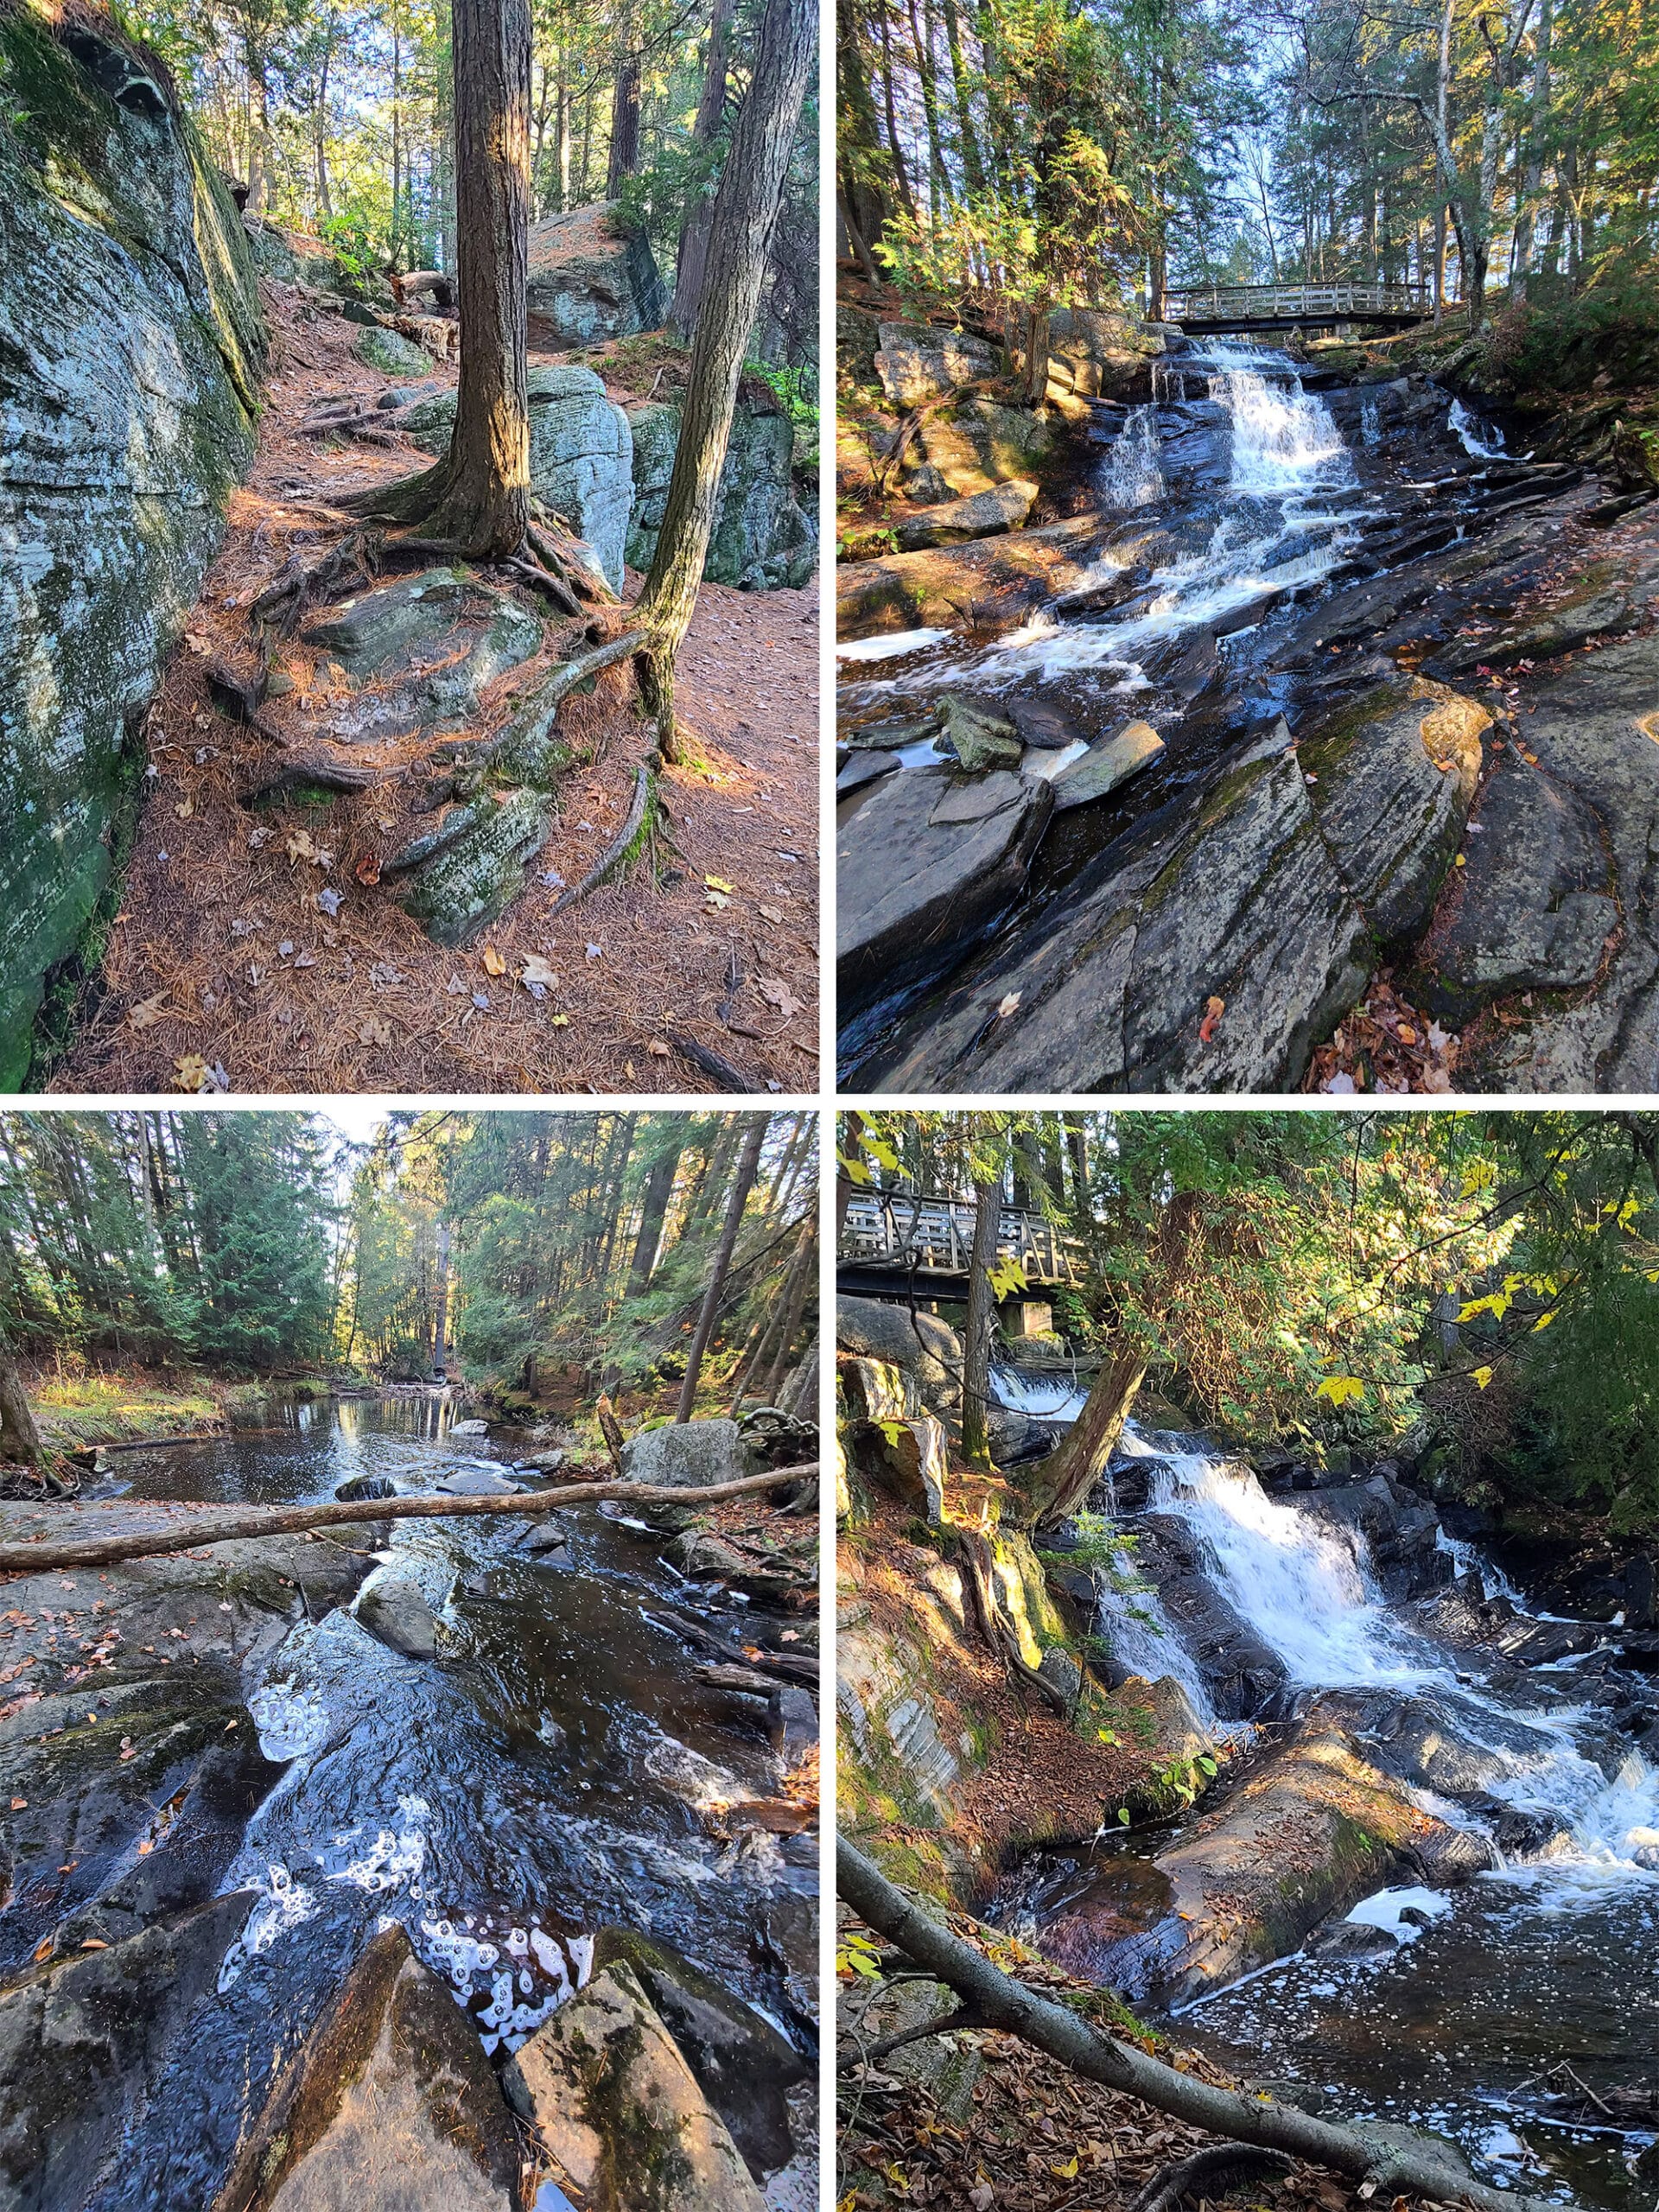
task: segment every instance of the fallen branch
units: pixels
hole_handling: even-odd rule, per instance
[[[577,886],[564,892],[552,909],[554,918],[592,893],[624,861],[645,825],[652,786],[651,767],[648,761],[640,764],[636,772],[635,789],[627,817],[619,834]]]
[[[807,1463],[701,1489],[613,1481],[570,1485],[535,1494],[474,1497],[435,1494],[294,1507],[247,1508],[219,1515],[205,1515],[163,1531],[61,1541],[0,1544],[0,1576],[60,1568],[103,1566],[139,1558],[169,1555],[220,1543],[397,1519],[543,1515],[558,1507],[612,1499],[645,1504],[702,1505],[818,1478],[817,1463]]]
[[[642,1609],[656,1619],[667,1624],[696,1649],[704,1649],[718,1661],[729,1662],[732,1657],[730,1648],[684,1613],[657,1600],[640,1600]],[[815,1658],[769,1652],[754,1647],[755,1656],[746,1662],[755,1669],[807,1688],[816,1699],[819,1687],[819,1667]],[[701,1497],[712,1496],[712,1491],[702,1491]]]
[[[760,1093],[765,1087],[760,1079],[749,1073],[686,1033],[670,1030],[666,1038],[677,1052],[728,1090],[749,1093]]]
[[[1243,2182],[1258,2183],[1282,2179],[1292,2171],[1294,2162],[1287,2154],[1257,2145],[1226,2143],[1211,2146],[1164,2168],[1154,2175],[1132,2202],[1128,2212],[1176,2212],[1188,2195],[1215,2201]]]
[[[289,759],[277,771],[238,785],[236,796],[245,807],[292,786],[309,785],[345,793],[361,792],[387,779],[383,772],[343,764],[324,755],[310,754]],[[256,722],[259,733],[286,745],[289,740]]]
[[[1528,2197],[1458,2176],[1433,2156],[1367,2133],[1363,2126],[1332,2123],[1272,2100],[1217,2087],[1174,2069],[1090,2025],[1076,2011],[1023,1986],[899,1891],[845,1837],[836,1839],[837,1894],[867,1923],[951,1990],[990,2026],[1020,2037],[1078,2074],[1224,2139],[1284,2152],[1358,2181],[1363,2193],[1387,2201],[1400,2193],[1442,2202],[1465,2201],[1491,2212],[1563,2212],[1560,2201]]]

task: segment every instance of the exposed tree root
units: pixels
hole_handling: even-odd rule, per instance
[[[978,1530],[958,1527],[955,1533],[976,1616],[983,1639],[1014,1677],[1027,1683],[1064,1719],[1068,1716],[1071,1704],[1060,1688],[1026,1663],[1014,1630],[1005,1618],[995,1592],[992,1557],[988,1540]]]
[[[253,601],[251,612],[255,621],[273,624],[284,635],[292,634],[308,605],[321,598],[348,577],[351,587],[372,581],[379,569],[385,542],[381,533],[355,528],[308,566],[299,554],[293,555]]]
[[[518,556],[512,556],[503,565],[533,588],[541,591],[566,615],[575,618],[582,613],[581,605],[574,593],[558,576],[542,566]]]
[[[585,898],[629,856],[649,832],[647,823],[653,780],[649,760],[638,766],[633,797],[621,830],[578,885],[564,892],[553,907],[554,918]]]
[[[1093,2027],[1075,2011],[1023,1986],[887,1880],[866,1854],[844,1837],[836,1840],[837,1890],[840,1898],[912,1961],[950,1988],[990,2026],[1024,2039],[1079,2074],[1230,2142],[1265,2146],[1344,2174],[1383,2201],[1396,2191],[1418,2195],[1440,2203],[1464,2201],[1491,2212],[1563,2212],[1560,2202],[1525,2196],[1456,2176],[1426,2149],[1421,2153],[1368,2133],[1363,2126],[1330,2122],[1270,2099],[1221,2088],[1173,2068]]]
[[[1282,2179],[1293,2171],[1294,2161],[1284,2152],[1259,2145],[1228,2143],[1207,2148],[1159,2171],[1134,2198],[1128,2212],[1176,2212],[1185,2197],[1200,2196],[1212,2200],[1244,2182],[1258,2183]]]
[[[382,774],[367,768],[349,766],[325,755],[307,755],[290,758],[277,771],[238,787],[237,796],[239,803],[249,807],[278,792],[301,785],[310,785],[348,794],[363,791],[386,779]]]

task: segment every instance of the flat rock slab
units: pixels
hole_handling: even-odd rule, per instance
[[[1059,772],[1053,780],[1055,810],[1061,813],[1105,797],[1154,761],[1165,751],[1164,741],[1147,722],[1133,721],[1116,734],[1092,745],[1085,753]]]
[[[842,642],[930,626],[957,629],[968,620],[980,629],[1010,628],[1058,595],[1085,588],[1094,575],[1096,558],[1109,535],[1094,518],[1084,518],[944,549],[896,555],[881,560],[839,563],[836,571],[836,635]]]
[[[967,333],[934,325],[888,321],[879,324],[880,345],[874,361],[889,403],[904,410],[943,396],[958,387],[991,379],[1001,372],[1001,353],[994,346]]]
[[[527,1487],[505,1475],[489,1469],[474,1468],[461,1470],[441,1478],[434,1484],[433,1488],[442,1494],[467,1497],[484,1497],[523,1494]]]
[[[889,751],[874,750],[859,753],[838,772],[836,781],[836,792],[838,798],[847,797],[897,770],[900,765],[898,754]]]
[[[417,573],[346,600],[302,633],[302,639],[344,673],[354,696],[330,716],[327,731],[337,739],[365,741],[415,725],[425,730],[476,712],[481,690],[498,676],[532,657],[543,644],[543,623],[507,595],[480,584],[463,569],[438,569]]]
[[[506,2069],[502,2082],[513,2108],[534,2126],[554,2167],[588,2212],[764,2212],[765,2202],[726,2125],[714,2110],[628,1963],[620,1957],[573,1998],[520,2050]]]
[[[895,532],[901,551],[946,546],[997,535],[1023,526],[1037,498],[1039,486],[1030,480],[1012,480],[970,494],[929,507],[925,512],[906,518],[898,523]]]
[[[114,2172],[127,2133],[141,2118],[200,2005],[213,1998],[221,1962],[258,1898],[257,1891],[238,1890],[154,1925],[108,1948],[73,1955],[10,1992],[0,2007],[0,2203],[10,2212],[52,2212],[84,2204]]]
[[[624,1480],[673,1487],[701,1488],[740,1479],[754,1471],[737,1421],[721,1418],[671,1424],[644,1431],[627,1440],[621,1452]]]
[[[1482,766],[1482,734],[1491,726],[1484,709],[1442,685],[1414,677],[1402,684],[1382,686],[1298,732],[1298,752],[1314,815],[1343,880],[1353,893],[1379,941],[1385,944],[1414,935],[1424,926],[1455,858]]]
[[[478,2037],[444,1984],[415,1957],[401,1925],[376,1935],[276,2088],[215,2205],[215,2212],[515,2212],[520,2162],[516,2131]]]
[[[1481,999],[1518,988],[1575,987],[1593,980],[1607,939],[1619,920],[1599,825],[1577,794],[1511,754],[1495,773],[1482,799],[1478,836],[1471,836],[1459,884],[1459,906],[1447,930],[1435,940],[1434,967],[1457,1001],[1452,1011],[1462,1020]]]
[[[1317,826],[1301,770],[1281,738],[1271,738],[1238,760],[1175,831],[1160,825],[1109,849],[1079,874],[1061,901],[1023,924],[1004,928],[939,998],[907,1014],[864,1069],[865,1078],[897,1090],[1284,1090],[1294,1088],[1313,1046],[1357,998],[1372,963],[1374,942]],[[948,887],[945,915],[959,914],[975,880],[971,873]],[[1221,998],[1225,1010],[1207,1039],[1201,1033],[1210,998]],[[884,874],[899,874],[898,849],[887,849]],[[851,873],[842,859],[842,901]]]
[[[1048,783],[1008,777],[1008,802],[993,814],[964,823],[934,823],[935,810],[957,788],[948,772],[919,768],[885,780],[838,834],[837,957],[842,1007],[847,1012],[950,964],[953,953],[1007,908],[1020,891],[1053,808],[1052,787]]]

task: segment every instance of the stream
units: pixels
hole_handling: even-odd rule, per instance
[[[658,1554],[658,1540],[615,1507],[572,1510],[568,1565],[524,1552],[524,1522],[391,1522],[386,1559],[416,1573],[448,1632],[437,1662],[412,1662],[383,1646],[343,1608],[293,1630],[247,1694],[266,1756],[292,1764],[253,1816],[220,1892],[254,1885],[263,1894],[219,1974],[218,1999],[193,2023],[192,2048],[130,2145],[121,2181],[99,2202],[108,2207],[209,2202],[248,2116],[375,1930],[401,1921],[422,1960],[447,1979],[493,2055],[516,2049],[590,1971],[594,1930],[615,1923],[645,1930],[683,1952],[811,2052],[817,1840],[740,1829],[734,1842],[711,1836],[698,1815],[709,1804],[772,1796],[779,1777],[764,1725],[734,1721],[734,1700],[696,1681],[692,1654],[650,1614],[651,1598],[708,1606]],[[452,1405],[437,1398],[280,1402],[221,1440],[121,1453],[111,1491],[158,1499],[283,1503],[329,1498],[340,1483],[367,1474],[417,1489],[461,1466],[512,1464],[506,1438],[451,1437]],[[810,2202],[791,2166],[770,2185],[774,2204]]]
[[[1659,2132],[1577,2125],[1548,2108],[1543,2075],[1565,2060],[1591,2092],[1655,2085],[1659,2007],[1659,1774],[1630,1740],[1630,1713],[1649,1704],[1642,1678],[1620,1667],[1617,1625],[1569,1639],[1585,1647],[1552,1664],[1524,1666],[1435,1632],[1459,1599],[1450,1586],[1390,1603],[1366,1538],[1305,1498],[1268,1496],[1250,1470],[1221,1458],[1202,1437],[1129,1434],[1116,1466],[1119,1489],[1146,1501],[1123,1512],[1110,1492],[1096,1496],[1127,1541],[1114,1567],[1096,1568],[1099,1626],[1120,1672],[1175,1675],[1211,1732],[1250,1757],[1252,1724],[1217,1715],[1205,1669],[1135,1560],[1166,1529],[1198,1555],[1212,1592],[1276,1657],[1283,1674],[1281,1719],[1319,1695],[1345,1701],[1363,1755],[1396,1772],[1421,1808],[1491,1840],[1492,1866],[1452,1889],[1404,1882],[1355,1904],[1347,1920],[1384,1933],[1371,1956],[1321,1955],[1319,1929],[1303,1948],[1177,2009],[1175,2031],[1227,2067],[1312,2109],[1423,2126],[1454,2139],[1485,2178],[1624,2210],[1650,2204],[1659,2171]],[[1094,1884],[1121,1889],[1145,1853],[1168,1847],[1168,1830],[1031,1855],[1003,1879],[994,1916],[1033,1935],[1085,1902]],[[1448,1573],[1479,1579],[1487,1597],[1516,1602],[1512,1586],[1471,1548],[1437,1531]],[[1414,1758],[1434,1773],[1431,1789],[1397,1760],[1402,1713],[1416,1730]]]
[[[962,1046],[932,1036],[957,969],[989,988],[1065,909],[1102,899],[1148,849],[1169,849],[1199,800],[1285,718],[1296,733],[1353,690],[1399,676],[1395,652],[1454,644],[1473,613],[1509,607],[1538,578],[1570,512],[1593,501],[1578,468],[1506,453],[1503,430],[1422,378],[1359,385],[1244,340],[1180,340],[1153,365],[1153,398],[1132,408],[1096,400],[1086,440],[1095,456],[1060,503],[1098,531],[1077,544],[1084,572],[1008,622],[964,580],[976,626],[874,636],[839,646],[841,733],[855,751],[888,745],[906,772],[944,759],[931,738],[907,735],[918,714],[952,691],[1011,716],[1026,742],[1020,773],[1051,779],[1133,717],[1152,724],[1166,749],[1107,798],[1053,815],[1014,907],[939,939],[930,974],[909,974],[887,991],[861,982],[842,1038],[842,1079],[940,1088]],[[857,787],[839,811],[844,853],[856,850],[856,815],[880,783]],[[1529,518],[1524,547],[1497,524],[1520,508]],[[1493,574],[1468,544],[1491,535]]]

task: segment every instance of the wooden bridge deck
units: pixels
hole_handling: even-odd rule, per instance
[[[950,1278],[966,1286],[974,1236],[976,1208],[969,1202],[899,1192],[855,1192],[849,1200],[837,1250],[837,1272],[853,1289],[860,1278],[876,1288],[878,1278],[910,1278],[940,1289]],[[1023,1267],[1027,1287],[1065,1286],[1078,1281],[1081,1274],[1071,1250],[1076,1242],[1035,1211],[1004,1206],[1001,1212],[996,1250],[998,1261],[1015,1260]]]
[[[1402,284],[1340,283],[1323,285],[1257,285],[1168,288],[1164,298],[1164,319],[1192,333],[1319,327],[1352,321],[1404,327],[1427,318],[1432,310],[1427,287]]]

